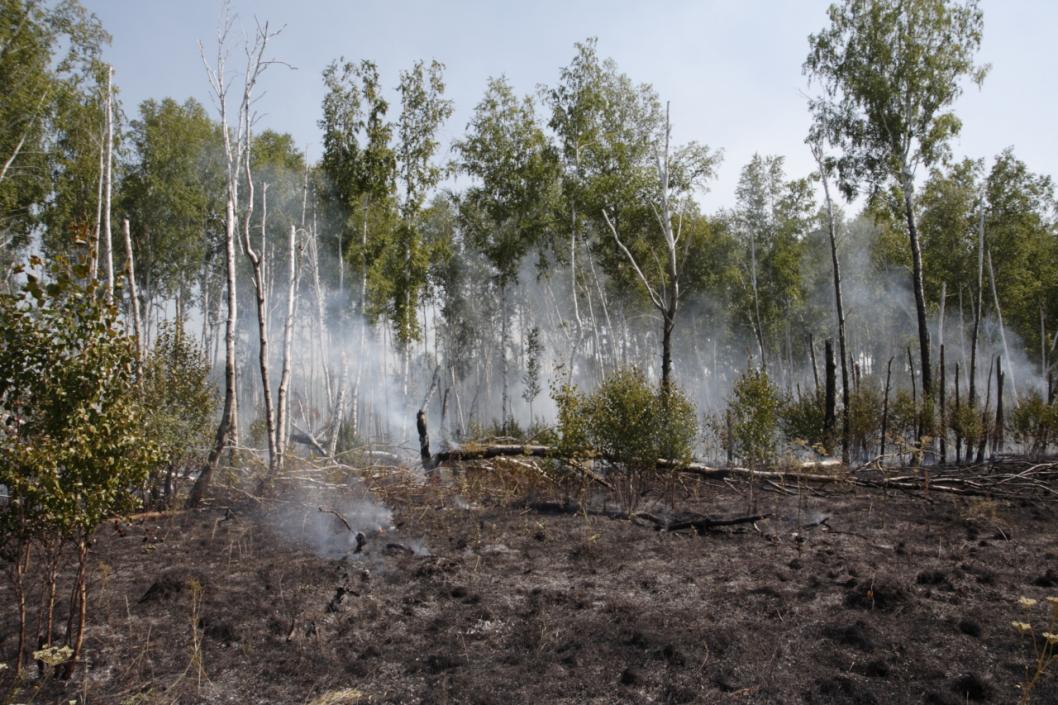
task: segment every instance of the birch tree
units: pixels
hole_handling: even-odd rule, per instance
[[[455,148],[460,157],[460,169],[478,180],[464,195],[461,208],[461,220],[470,240],[484,255],[493,269],[495,286],[499,291],[501,323],[500,349],[502,384],[501,417],[505,426],[510,417],[508,349],[510,345],[510,304],[508,298],[510,287],[517,283],[520,264],[530,250],[543,243],[549,233],[558,187],[558,163],[550,144],[536,120],[532,100],[527,97],[519,99],[504,78],[490,80],[485,95],[476,108],[464,140],[459,141]]]
[[[204,496],[223,451],[228,444],[236,444],[238,431],[236,389],[236,329],[237,317],[236,242],[240,212],[239,190],[242,169],[248,159],[253,96],[258,79],[275,60],[264,58],[268,43],[279,33],[270,31],[267,23],[256,25],[253,42],[245,47],[245,64],[234,122],[228,105],[231,88],[226,71],[228,54],[227,41],[234,19],[225,10],[217,37],[217,56],[212,65],[206,57],[204,46],[200,45],[200,50],[219,115],[225,159],[226,192],[225,213],[225,252],[227,304],[225,336],[225,395],[223,411],[209,456],[193,487],[188,500],[189,507],[197,506]]]
[[[672,335],[681,298],[680,282],[691,239],[683,237],[683,222],[685,211],[691,206],[689,195],[712,177],[720,155],[709,151],[706,147],[693,142],[674,151],[671,147],[671,129],[668,106],[666,106],[665,119],[654,144],[654,164],[656,180],[649,202],[658,227],[653,238],[643,244],[650,248],[636,255],[622,239],[611,212],[605,208],[602,214],[615,242],[628,261],[662,320],[662,361],[661,388],[668,391],[671,384],[672,358]]]
[[[829,7],[830,26],[809,38],[810,52],[803,67],[806,73],[823,87],[823,95],[810,103],[816,130],[842,152],[837,164],[841,187],[851,197],[863,183],[874,189],[890,184],[899,190],[911,255],[911,271],[916,310],[924,397],[928,399],[932,389],[932,371],[921,253],[916,217],[915,176],[918,167],[927,168],[948,154],[950,139],[958,133],[962,124],[950,108],[962,91],[962,80],[968,78],[980,86],[987,70],[973,62],[981,41],[983,21],[977,0],[845,0]]]

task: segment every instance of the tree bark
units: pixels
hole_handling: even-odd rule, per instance
[[[845,327],[845,318],[842,299],[841,277],[836,242],[836,227],[826,170],[820,148],[814,147],[813,152],[819,167],[824,193],[827,216],[829,240],[832,262],[835,299],[835,309],[838,327],[839,351],[841,358],[843,414],[842,449],[842,461],[848,465],[850,458],[849,389]]]
[[[1011,374],[1011,390],[1015,406],[1018,402],[1018,398],[1011,360],[1005,332],[1005,328],[997,292],[996,283],[990,250],[987,251],[987,258],[990,282],[993,295],[993,303],[995,307],[1004,354],[1007,360],[1007,366]]]
[[[968,375],[968,404],[971,408],[975,406],[976,400],[976,363],[978,338],[983,306],[983,285],[985,238],[985,207],[982,199],[979,220],[978,260],[977,295],[976,307],[974,311],[974,322],[971,343],[970,365]]]
[[[244,217],[242,247],[252,267],[252,282],[254,286],[259,340],[259,368],[266,425],[270,473],[275,473],[279,466],[278,437],[270,383],[269,356],[268,307],[265,276],[265,253],[263,245],[267,223],[267,183],[262,186],[262,214],[261,218],[262,248],[261,252],[255,251],[250,235],[255,190],[250,165],[251,160],[247,157],[244,164],[247,189],[247,209]]]
[[[142,329],[139,297],[136,280],[133,251],[130,233],[130,226],[129,221],[126,217],[123,221],[123,231],[126,254],[126,271],[129,283],[129,292],[137,349],[138,360],[142,364],[146,352],[144,338]],[[178,327],[182,330],[183,322],[178,315]]]
[[[113,242],[112,236],[111,215],[112,181],[113,147],[113,99],[112,82],[113,68],[107,66],[106,128],[107,132],[106,141],[104,203],[103,221],[104,225],[105,262],[106,266],[107,282],[106,294],[108,303],[113,303],[114,293]]]
[[[297,284],[299,279],[297,261],[297,247],[296,227],[292,224],[290,228],[289,247],[289,268],[287,308],[284,326],[283,363],[277,393],[277,408],[276,437],[277,453],[281,459],[285,454],[289,436],[290,417],[288,392],[291,373],[291,367],[294,315],[296,310]]]
[[[824,438],[828,453],[833,451],[834,434],[836,423],[836,366],[834,358],[833,340],[828,338],[825,342],[825,395]]]
[[[884,462],[888,427],[888,412],[889,398],[891,379],[891,369],[894,357],[890,357],[887,366],[887,371],[885,387],[883,399],[883,409],[880,444],[880,452],[881,462]]]
[[[903,181],[903,191],[905,212],[912,258],[912,273],[917,319],[922,374],[921,379],[923,398],[929,398],[932,390],[930,344],[924,291],[922,258],[913,205],[913,185],[910,175],[905,171]]]
[[[946,381],[945,358],[945,346],[942,342],[939,346],[939,366],[940,382],[939,391],[940,413],[939,429],[940,443],[940,464],[944,466],[947,462],[947,433],[948,429],[946,409]]]

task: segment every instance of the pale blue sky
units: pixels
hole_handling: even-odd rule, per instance
[[[272,43],[272,54],[298,67],[295,71],[273,66],[262,79],[261,126],[291,133],[314,160],[320,155],[318,120],[322,91],[320,73],[336,57],[374,59],[389,87],[395,86],[399,71],[420,58],[445,62],[449,95],[457,109],[445,132],[445,146],[461,133],[490,76],[505,74],[519,92],[533,92],[538,84],[552,84],[573,55],[573,43],[597,35],[601,55],[612,57],[635,81],[652,83],[664,101],[670,100],[676,140],[694,139],[724,151],[725,159],[704,203],[709,210],[732,205],[739,172],[754,152],[785,155],[791,177],[811,171],[811,161],[802,142],[809,123],[802,93],[808,87],[800,69],[807,52],[807,36],[825,26],[828,0],[577,1],[495,2],[460,0],[300,0],[234,0],[236,38],[252,31],[254,16],[286,29]],[[985,34],[980,60],[993,65],[982,91],[970,86],[956,108],[965,125],[954,147],[957,155],[990,158],[1009,145],[1035,171],[1058,176],[1057,57],[1053,44],[1058,22],[1058,1],[984,0]],[[216,0],[84,0],[115,38],[107,52],[129,113],[145,98],[194,96],[211,107],[197,43],[200,39],[212,51],[221,4]],[[232,53],[233,68],[241,54]]]

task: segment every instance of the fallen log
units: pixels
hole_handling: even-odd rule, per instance
[[[751,515],[726,518],[714,518],[702,515],[686,516],[677,518],[659,517],[646,512],[639,512],[632,515],[631,518],[650,522],[660,531],[672,532],[690,529],[700,532],[712,528],[755,523],[762,520],[770,518],[770,514]]]

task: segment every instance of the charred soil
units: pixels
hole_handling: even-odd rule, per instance
[[[219,499],[203,510],[104,525],[92,546],[92,595],[84,665],[70,682],[31,678],[17,701],[113,703],[474,703],[787,703],[826,704],[1016,702],[1033,658],[1032,643],[1010,626],[1015,619],[1043,626],[1045,597],[1058,595],[1058,546],[1053,505],[844,486],[755,492],[756,512],[770,517],[753,523],[674,533],[588,511],[605,505],[582,498],[580,512],[531,487],[494,480],[505,468],[494,465],[432,482],[414,482],[410,471],[369,477],[371,496],[388,509],[364,519],[365,504],[343,504],[330,492],[328,505]],[[690,481],[665,492],[680,510],[721,518],[748,513],[748,495],[741,483]],[[0,612],[0,655],[14,656],[14,609]],[[1058,703],[1058,682],[1052,674],[1037,686],[1032,703]],[[1042,603],[1029,611],[1018,605],[1020,595]],[[6,584],[0,604],[13,604]]]

